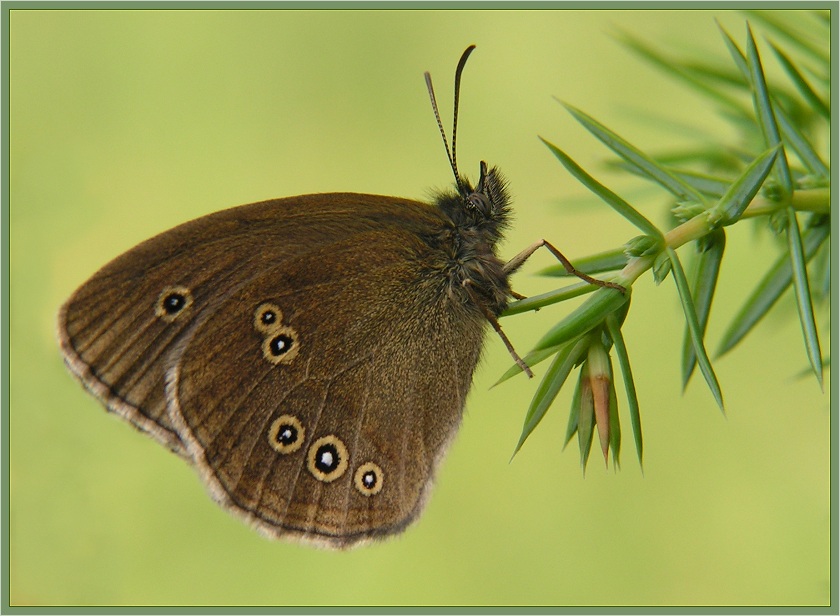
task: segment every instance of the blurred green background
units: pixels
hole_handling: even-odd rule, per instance
[[[625,332],[639,389],[646,445],[644,476],[636,463],[626,412],[622,470],[605,469],[595,453],[583,478],[575,446],[561,453],[571,391],[566,391],[514,461],[509,462],[535,382],[520,378],[488,390],[511,361],[499,339],[490,334],[459,435],[442,469],[426,514],[403,537],[344,554],[267,541],[213,504],[187,464],[106,412],[65,372],[55,339],[55,314],[62,301],[100,266],[145,238],[186,220],[234,205],[309,192],[354,191],[422,198],[452,180],[423,83],[423,70],[433,72],[445,125],[450,125],[452,73],[460,53],[470,42],[479,45],[464,75],[459,146],[461,169],[474,177],[481,159],[500,166],[510,179],[517,219],[501,251],[507,257],[544,236],[572,257],[616,247],[639,232],[602,205],[580,206],[589,199],[537,139],[538,134],[556,143],[657,221],[664,221],[666,198],[598,168],[605,151],[553,100],[554,96],[582,108],[639,146],[653,151],[693,143],[694,134],[674,130],[674,121],[735,141],[710,105],[638,60],[612,38],[620,29],[681,52],[727,57],[714,19],[743,41],[744,15],[723,11],[108,10],[12,10],[10,19],[11,97],[11,604],[438,605],[823,605],[829,601],[829,392],[822,393],[812,377],[800,378],[806,359],[792,302],[786,299],[740,347],[715,363],[729,414],[723,418],[698,374],[682,394],[679,367],[683,323],[673,284],[639,280]],[[708,337],[711,348],[776,249],[768,238],[741,224],[731,232]],[[503,320],[510,339],[522,353],[569,308],[558,307]],[[554,281],[532,275],[553,260],[541,253],[514,279],[519,293],[532,294],[553,289]],[[828,324],[822,323],[823,349],[828,350]]]

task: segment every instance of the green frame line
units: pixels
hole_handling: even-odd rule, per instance
[[[838,372],[832,367],[830,374],[830,408],[833,415],[830,498],[831,502],[831,605],[826,607],[723,606],[693,607],[527,607],[523,606],[483,607],[458,606],[326,607],[285,606],[281,607],[224,607],[202,606],[167,607],[95,606],[10,606],[10,370],[10,185],[10,21],[12,11],[45,10],[75,11],[200,10],[349,10],[367,9],[388,10],[555,10],[560,9],[613,10],[671,10],[812,9],[831,10],[831,74],[838,74],[840,2],[823,0],[793,0],[749,2],[743,1],[613,1],[490,1],[354,1],[235,1],[225,0],[169,1],[161,0],[97,1],[13,0],[0,3],[3,44],[2,49],[2,83],[5,87],[2,98],[2,165],[0,219],[3,264],[0,273],[2,316],[0,323],[1,404],[2,430],[0,445],[3,449],[2,504],[0,511],[3,577],[0,581],[0,612],[8,614],[288,614],[427,614],[706,614],[712,612],[732,614],[837,614],[840,585],[838,581],[840,525],[838,514],[838,480],[840,476],[838,394]],[[840,295],[837,278],[840,267],[837,235],[833,234],[831,240],[831,266],[834,270],[831,291],[831,320],[836,325],[840,312]],[[830,88],[835,105],[831,113],[832,126],[838,127],[838,84],[834,81]],[[840,357],[840,337],[835,326],[830,333],[830,352],[835,357]],[[835,131],[830,148],[833,161],[840,161],[840,145]],[[838,223],[838,193],[834,190],[831,202],[835,231]],[[832,182],[837,182],[837,167],[831,169]]]

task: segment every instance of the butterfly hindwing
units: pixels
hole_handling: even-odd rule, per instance
[[[436,465],[457,429],[481,343],[484,321],[479,312],[459,315],[444,291],[445,277],[430,278],[428,264],[446,261],[416,233],[391,231],[387,234],[372,231],[350,234],[343,240],[286,261],[261,273],[228,297],[192,335],[179,362],[168,374],[172,419],[215,499],[271,535],[299,537],[340,548],[401,530],[421,511]]]

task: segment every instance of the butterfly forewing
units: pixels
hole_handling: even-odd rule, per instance
[[[234,208],[194,220],[147,240],[102,268],[65,303],[59,314],[59,336],[65,360],[72,373],[110,409],[178,453],[184,449],[165,412],[164,377],[166,370],[177,362],[191,331],[223,300],[269,264],[277,264],[292,256],[336,241],[350,233],[366,230],[377,224],[388,226],[373,213],[365,218],[347,206],[357,195],[343,194],[305,196],[264,202]],[[171,303],[181,295],[186,303],[178,311],[177,300],[166,313],[167,293]]]

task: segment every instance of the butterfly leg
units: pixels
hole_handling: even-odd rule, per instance
[[[568,259],[555,247],[544,239],[541,239],[528,247],[513,258],[504,267],[505,274],[510,275],[520,268],[535,251],[544,246],[559,260],[568,273],[596,286],[611,288],[618,290],[623,294],[626,293],[626,288],[619,284],[594,278],[576,269]]]
[[[518,354],[510,341],[504,333],[496,317],[474,292],[471,287],[472,282],[468,279],[464,279],[463,285],[473,301],[474,304],[480,307],[489,322],[502,340],[511,356],[519,367],[527,374],[529,378],[533,378],[533,373],[530,368]]]

